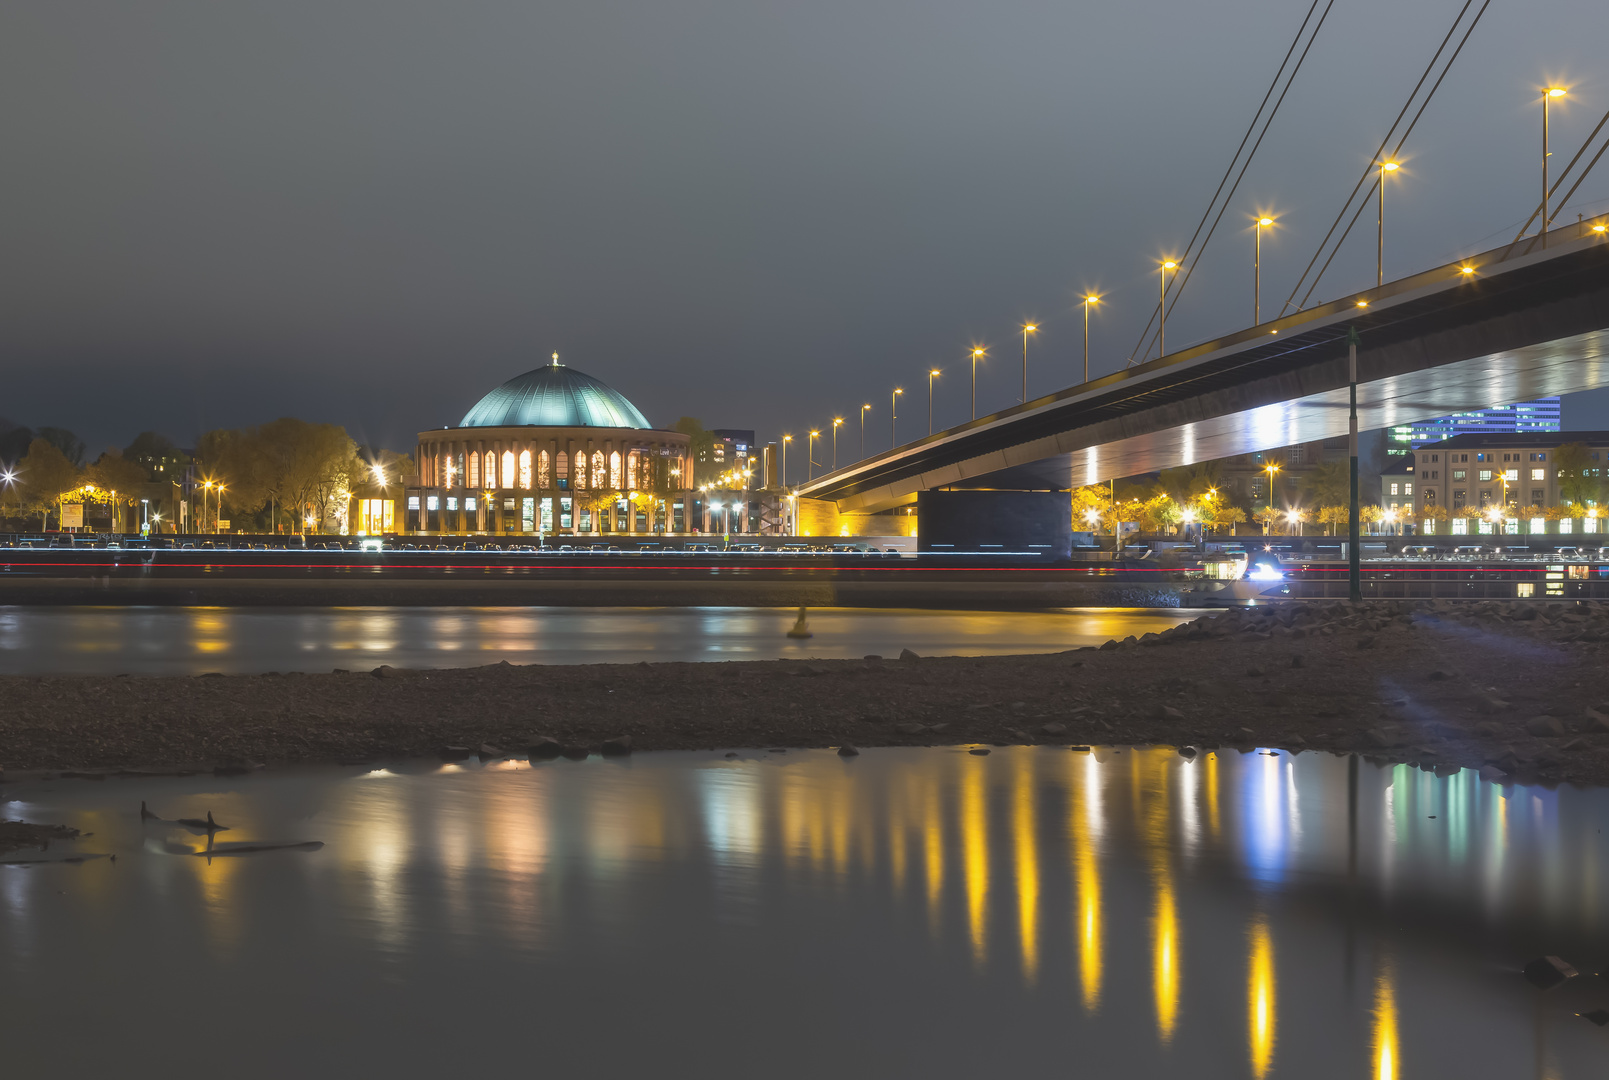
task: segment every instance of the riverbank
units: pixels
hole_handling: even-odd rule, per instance
[[[1609,649],[1609,608],[1515,603],[1336,602],[1280,605],[1207,616],[1159,634],[1063,653],[1032,656],[558,666],[511,666],[419,671],[389,668],[321,675],[0,678],[0,768],[69,773],[96,778],[144,770],[225,771],[310,762],[369,763],[476,753],[520,755],[539,745],[581,753],[627,737],[633,750],[959,744],[1144,744],[1353,752],[1440,769],[1482,768],[1490,779],[1609,784],[1609,683],[1602,666]]]

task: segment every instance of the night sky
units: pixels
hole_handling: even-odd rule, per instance
[[[1305,2],[1143,0],[1101,5],[1018,0],[527,2],[12,2],[0,9],[0,417],[77,430],[95,452],[151,427],[187,445],[199,431],[290,416],[342,423],[359,439],[410,451],[416,430],[456,422],[483,392],[559,351],[567,362],[618,387],[658,425],[692,414],[711,426],[801,433],[870,402],[869,447],[887,447],[889,389],[905,386],[901,438],[926,430],[925,370],[939,366],[938,426],[966,418],[966,353],[974,340],[991,348],[980,382],[981,412],[1016,400],[1023,319],[1044,326],[1031,355],[1034,394],[1069,384],[1081,355],[1079,292],[1093,286],[1108,294],[1092,334],[1095,372],[1121,367],[1156,299],[1155,257],[1181,251],[1307,7]],[[1413,138],[1387,204],[1387,278],[1507,240],[1538,200],[1541,84],[1572,87],[1554,118],[1555,162],[1566,161],[1608,105],[1609,6],[1598,0],[1494,1]],[[1168,328],[1174,348],[1251,322],[1251,211],[1271,210],[1282,222],[1264,243],[1264,312],[1276,311],[1461,4],[1339,0],[1235,203]],[[1324,298],[1373,284],[1372,214],[1319,289]],[[1566,426],[1609,428],[1609,390],[1566,403]],[[1609,163],[1559,218],[1609,210]]]

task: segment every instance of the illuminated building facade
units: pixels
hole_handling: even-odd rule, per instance
[[[644,535],[686,531],[693,515],[689,487],[692,476],[690,438],[679,432],[655,429],[628,399],[597,379],[560,363],[556,353],[551,363],[515,377],[484,396],[457,426],[418,433],[416,483],[407,487],[404,508],[407,531],[439,534]]]

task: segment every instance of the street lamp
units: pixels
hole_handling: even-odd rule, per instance
[[[1258,216],[1256,223],[1256,237],[1254,255],[1254,326],[1260,324],[1260,255],[1261,233],[1263,228],[1274,225],[1274,220],[1266,216]]]
[[[1377,238],[1377,287],[1383,285],[1383,204],[1384,182],[1386,174],[1397,171],[1400,167],[1399,163],[1392,161],[1381,162],[1378,178],[1378,190],[1377,201],[1378,205]]]
[[[813,467],[816,463],[813,460],[813,446],[814,440],[820,436],[819,430],[810,430],[807,445],[807,479],[813,479]]]
[[[971,353],[972,367],[971,412],[971,418],[976,420],[976,371],[978,361],[986,355],[986,350],[981,347],[974,347]]]
[[[891,450],[897,445],[897,398],[903,394],[902,388],[895,388],[891,394]]]
[[[1179,265],[1176,260],[1166,259],[1161,262],[1159,290],[1159,358],[1165,355],[1165,293],[1168,271],[1176,271]]]
[[[792,439],[792,435],[784,434],[782,441],[781,454],[782,452],[782,467],[781,486],[786,488],[788,483],[786,466],[787,462],[786,458],[787,448]]]
[[[844,423],[843,418],[834,418],[832,424],[832,467],[835,472],[836,469],[836,440],[838,428]]]
[[[1541,95],[1543,115],[1542,136],[1542,205],[1540,233],[1546,233],[1549,226],[1549,188],[1548,184],[1549,174],[1549,104],[1552,99],[1565,96],[1567,89],[1558,87],[1542,88]]]
[[[1084,363],[1083,382],[1087,383],[1089,379],[1089,322],[1090,306],[1099,302],[1101,298],[1096,294],[1091,293],[1084,296],[1082,301],[1084,318]]]
[[[1268,463],[1263,469],[1268,475],[1269,484],[1268,499],[1270,510],[1272,510],[1272,504],[1274,500],[1274,490],[1275,476],[1281,467],[1276,463]]]
[[[940,369],[930,369],[928,374],[929,390],[929,435],[933,435],[933,412],[934,390],[934,379],[941,375]]]
[[[1023,326],[1023,357],[1022,380],[1022,391],[1021,402],[1026,404],[1027,398],[1028,339],[1030,334],[1037,332],[1038,326],[1029,322]]]

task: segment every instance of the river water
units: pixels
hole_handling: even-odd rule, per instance
[[[499,662],[554,664],[860,657],[869,654],[896,656],[905,647],[924,655],[990,655],[1054,652],[1164,629],[1201,614],[1171,610],[1097,608],[1018,612],[826,608],[809,611],[810,639],[789,639],[797,610],[732,607],[654,608],[501,608],[431,607],[316,608],[18,607],[0,607],[0,674],[121,674],[142,675],[367,669],[383,664],[406,668],[474,666]]]
[[[958,749],[885,749],[844,760],[828,752],[665,753],[610,760],[270,773],[228,782],[207,777],[11,782],[5,817],[73,824],[95,835],[27,858],[110,852],[116,861],[0,867],[0,1018],[12,1076],[308,1077],[477,1075],[774,1077],[1551,1078],[1602,1076],[1609,1034],[1575,1014],[1609,1006],[1604,930],[1609,854],[1601,828],[1609,793],[1513,788],[1316,754],[1224,753],[1187,761],[1171,751],[1018,747],[976,757]],[[227,841],[323,841],[323,848],[204,858],[204,836],[139,817],[140,799],[163,818],[216,814]],[[1563,956],[1584,974],[1545,995],[1523,981],[1521,964],[1547,952]]]

